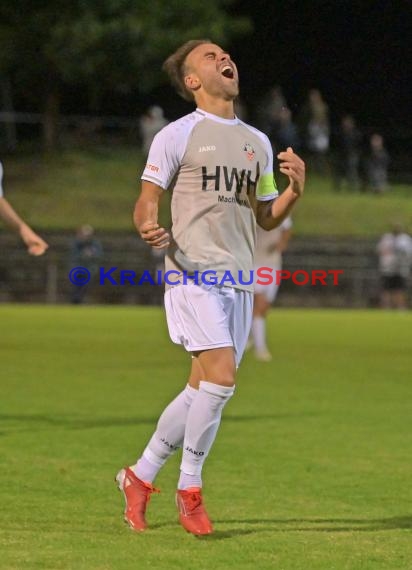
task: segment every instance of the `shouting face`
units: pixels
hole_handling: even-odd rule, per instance
[[[196,92],[201,92],[213,97],[220,97],[226,100],[232,100],[237,97],[239,90],[239,81],[237,69],[229,54],[215,44],[201,44],[190,52],[185,61],[185,81],[186,87],[196,95]]]

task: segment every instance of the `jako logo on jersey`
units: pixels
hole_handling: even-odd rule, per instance
[[[214,151],[216,150],[216,146],[214,145],[208,145],[204,146],[200,146],[198,152],[205,152]]]
[[[245,143],[243,150],[246,152],[246,155],[249,161],[253,160],[255,156],[255,151],[253,147],[248,143]]]
[[[254,181],[252,178],[252,171],[250,170],[243,169],[239,171],[237,168],[233,168],[229,171],[228,166],[216,166],[214,174],[207,173],[207,166],[202,166],[202,191],[208,191],[208,181],[214,181],[214,190],[219,192],[222,181],[227,192],[233,191],[233,186],[237,193],[241,193],[243,187],[246,186],[247,195],[252,191],[256,192],[258,180],[259,180],[260,172],[259,161],[256,166],[256,172]]]

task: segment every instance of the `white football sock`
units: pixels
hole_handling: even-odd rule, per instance
[[[254,317],[252,323],[252,332],[255,350],[259,352],[267,351],[266,338],[266,325],[264,317]]]
[[[178,489],[185,489],[191,487],[202,487],[201,473],[204,462],[210,450],[215,439],[220,422],[223,408],[234,392],[234,387],[227,387],[209,382],[201,381],[199,386],[199,390],[191,406],[187,419],[183,447],[183,455],[181,465],[181,473],[178,485]]]
[[[171,455],[183,444],[187,416],[194,397],[199,393],[188,384],[183,391],[166,407],[159,419],[156,430],[145,449],[141,457],[132,469],[138,478],[147,482],[152,483],[160,469]]]

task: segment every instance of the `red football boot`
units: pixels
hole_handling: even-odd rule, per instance
[[[147,527],[145,516],[146,508],[152,493],[161,492],[150,484],[139,479],[129,467],[127,467],[119,471],[115,479],[119,489],[124,495],[126,507],[124,513],[124,519],[134,531],[144,531]]]
[[[185,490],[178,490],[176,494],[176,502],[179,512],[179,521],[185,529],[192,534],[200,536],[209,534],[213,532],[213,527],[203,504],[202,493],[200,488],[190,488]]]

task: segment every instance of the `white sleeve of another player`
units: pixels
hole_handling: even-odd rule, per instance
[[[187,144],[189,134],[183,129],[177,129],[175,123],[171,123],[165,127],[155,136],[149,151],[147,162],[141,178],[147,181],[152,182],[164,189],[167,190],[170,185],[180,166]]]
[[[290,216],[288,216],[282,223],[280,226],[284,231],[289,230],[291,229],[293,225],[292,220]]]

